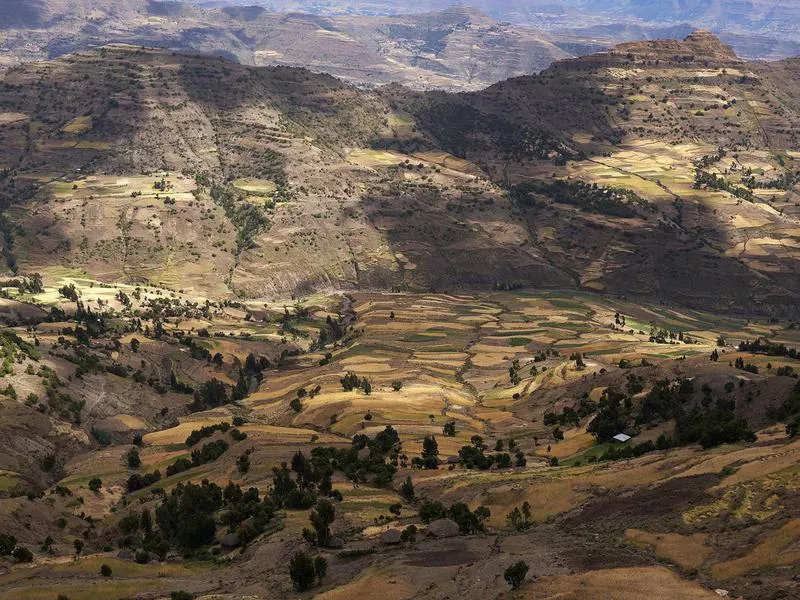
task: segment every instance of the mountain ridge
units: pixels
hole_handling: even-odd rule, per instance
[[[192,275],[178,278],[187,285],[254,296],[310,293],[322,289],[416,287],[439,289],[518,285],[591,286],[623,293],[636,278],[636,294],[686,303],[786,311],[798,285],[792,266],[795,208],[793,143],[798,137],[796,107],[772,73],[795,64],[750,65],[736,59],[714,38],[699,33],[682,42],[646,42],[556,64],[538,76],[519,77],[470,94],[423,93],[392,86],[378,91],[361,91],[330,77],[286,67],[250,68],[214,58],[117,45],[60,59],[44,68],[50,93],[41,97],[36,65],[15,67],[5,73],[2,111],[6,111],[4,167],[16,165],[4,184],[7,207],[22,232],[32,227],[57,232],[44,255],[35,238],[12,235],[23,270],[45,269],[57,247],[68,244],[65,266],[128,269],[109,248],[120,213],[112,213],[94,235],[83,232],[76,216],[101,199],[81,189],[80,177],[126,176],[137,181],[153,172],[179,172],[183,191],[203,201],[180,208],[193,221],[204,222],[207,209],[225,220],[218,233],[204,224],[208,238],[195,240],[207,250],[182,246],[175,236],[151,227],[174,212],[173,206],[127,209],[115,199],[126,219],[141,212],[139,253],[146,250],[168,279],[176,276],[170,261],[213,256],[215,276],[202,283]],[[622,220],[546,198],[557,190],[539,186],[530,198],[517,192],[529,180],[569,179],[624,189],[642,199],[641,209],[621,208]],[[51,199],[61,179],[76,182],[70,225],[62,221]],[[695,165],[721,148],[734,148],[728,173],[711,174]],[[638,166],[616,166],[632,152],[653,163],[652,171],[637,175]],[[750,162],[768,175],[741,185],[739,171]],[[41,187],[37,164],[45,164],[60,177]],[[772,236],[781,247],[773,257],[764,257],[761,249]],[[764,83],[783,100],[779,107],[766,104]],[[200,172],[208,172],[213,183],[191,189]],[[681,255],[693,260],[698,273],[683,273]],[[26,139],[26,123],[39,123],[32,146]],[[231,230],[246,236],[235,245],[224,238]],[[698,293],[696,279],[708,280],[708,292]],[[149,266],[135,276],[148,279],[157,272]],[[668,167],[658,167],[658,152],[670,157]],[[638,260],[625,265],[625,254],[638,251]],[[101,236],[83,250],[78,241]],[[666,98],[642,92],[668,89]],[[264,203],[252,214],[246,204]],[[355,246],[343,230],[357,234]],[[551,236],[566,226],[569,235]]]

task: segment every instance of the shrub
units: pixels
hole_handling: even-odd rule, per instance
[[[29,563],[33,561],[33,553],[28,549],[22,546],[18,546],[12,551],[12,556],[20,563]]]
[[[520,561],[506,568],[504,573],[504,577],[508,584],[514,589],[518,589],[524,581],[529,569],[528,565],[524,561]]]
[[[6,534],[0,534],[0,555],[7,556],[12,554],[16,546],[17,542],[16,538],[12,535]]]
[[[100,574],[105,577],[110,577],[112,574],[112,569],[109,565],[105,563],[101,565],[100,570]]]
[[[93,478],[88,482],[88,487],[91,491],[96,492],[102,487],[102,483],[101,479],[97,478]]]
[[[302,551],[299,551],[292,556],[289,567],[289,574],[296,590],[300,591],[304,591],[308,589],[314,581],[316,577],[315,566],[314,562],[308,554]]]
[[[327,560],[322,556],[316,556],[314,559],[314,566],[315,574],[317,579],[320,584],[327,573]]]

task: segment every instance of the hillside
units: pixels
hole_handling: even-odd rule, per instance
[[[24,600],[282,600],[287,598],[492,599],[640,600],[787,599],[800,594],[800,330],[797,310],[799,241],[797,60],[748,64],[710,33],[698,30],[684,39],[631,43],[468,93],[413,90],[396,84],[368,90],[308,70],[285,66],[253,67],[216,57],[118,43],[6,69],[0,87],[0,226],[3,256],[0,301],[0,596]]]
[[[278,296],[344,288],[479,288],[527,285],[604,290],[699,307],[793,313],[799,283],[796,273],[797,222],[796,105],[791,81],[796,61],[749,65],[708,34],[696,33],[682,42],[631,43],[601,54],[558,63],[539,76],[519,77],[472,94],[418,93],[395,87],[372,92],[351,88],[331,77],[288,68],[251,68],[221,60],[118,45],[45,63],[19,66],[6,72],[0,108],[2,121],[7,263],[22,272],[86,273],[106,281],[153,282],[208,295]],[[200,228],[185,236],[178,226],[188,220]],[[548,186],[554,175],[562,187]]]

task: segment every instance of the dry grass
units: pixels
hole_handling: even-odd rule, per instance
[[[713,549],[705,545],[707,534],[682,535],[673,533],[654,533],[636,529],[627,529],[624,537],[637,545],[651,548],[658,557],[668,560],[684,568],[697,568],[706,562],[713,554]]]
[[[716,579],[723,580],[742,575],[748,572],[765,567],[797,564],[800,559],[800,551],[796,547],[800,537],[800,519],[793,519],[781,528],[770,534],[760,543],[743,557],[713,565],[711,569],[712,573]]]
[[[532,600],[675,600],[719,600],[717,594],[695,583],[684,580],[668,569],[661,567],[646,567],[644,568],[626,568],[590,571],[582,574],[544,577],[525,587],[522,597]]]

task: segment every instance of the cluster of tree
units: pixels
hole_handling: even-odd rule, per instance
[[[340,380],[343,390],[346,392],[352,391],[359,388],[366,394],[370,394],[372,389],[369,380],[365,377],[360,379],[356,373],[352,372],[347,372]]]
[[[744,419],[736,416],[734,400],[721,398],[713,401],[711,387],[703,386],[704,396],[699,404],[687,410],[686,405],[694,391],[694,386],[690,380],[680,378],[672,382],[666,379],[659,380],[636,407],[631,397],[609,388],[605,391],[598,405],[598,414],[586,429],[595,435],[600,442],[610,441],[616,434],[634,426],[639,426],[659,420],[676,419],[676,438],[674,443],[678,445],[699,443],[705,447],[740,441],[752,441],[756,438]],[[643,451],[649,451],[645,445]]]
[[[524,531],[531,528],[534,524],[531,512],[531,506],[526,500],[521,507],[515,507],[507,516],[507,524],[513,529],[517,531]]]
[[[7,288],[16,287],[20,295],[28,293],[33,294],[38,294],[44,292],[43,279],[40,273],[33,273],[32,275],[26,276],[22,276],[8,280],[0,281],[0,287]]]
[[[459,451],[459,457],[463,466],[468,469],[475,469],[486,470],[495,466],[498,468],[510,468],[512,464],[511,454],[504,452],[486,453],[487,447],[482,437],[478,435],[471,436],[471,445],[463,446]],[[515,456],[515,466],[525,466],[526,460],[521,451],[517,449]],[[497,449],[502,451],[502,445],[498,445]]]
[[[221,406],[232,401],[232,397],[229,395],[227,386],[221,381],[215,378],[211,378],[203,384],[194,392],[193,401],[189,408],[194,411],[200,411]]]
[[[422,448],[420,457],[414,457],[412,460],[412,467],[430,469],[437,469],[439,464],[438,451],[438,443],[436,440],[435,436],[425,436],[423,440]]]
[[[315,507],[309,512],[309,517],[313,530],[304,528],[303,533],[304,539],[310,543],[324,547],[328,547],[331,537],[331,532],[330,527],[335,518],[335,508],[333,504],[330,500],[323,498],[319,498],[316,503]]]
[[[322,556],[317,556],[313,558],[304,551],[298,551],[292,556],[289,566],[289,574],[294,586],[297,591],[304,591],[310,588],[312,584],[316,581],[320,584],[327,573],[327,560]]]
[[[0,533],[0,556],[12,556],[17,562],[24,563],[32,562],[33,559],[33,555],[31,551],[23,546],[18,545],[16,537],[9,534]]]
[[[759,370],[757,366],[751,363],[745,363],[743,357],[737,357],[734,362],[735,367],[738,369],[755,374],[759,374]]]
[[[548,181],[532,180],[513,185],[510,190],[510,196],[514,201],[523,206],[536,206],[538,197],[545,196],[558,203],[576,205],[583,211],[625,218],[635,217],[640,211],[655,212],[655,206],[632,191],[624,188],[598,186],[595,182],[591,184],[582,181],[560,180]]]
[[[310,459],[299,450],[293,457],[290,466],[285,463],[273,468],[273,482],[271,496],[273,502],[278,508],[301,509],[309,508],[315,504],[318,496],[340,498],[341,494],[332,488],[331,477],[335,471],[341,472],[351,480],[357,483],[369,483],[380,486],[389,484],[396,472],[400,443],[398,433],[388,425],[384,430],[371,439],[364,435],[355,435],[349,448],[341,448],[318,446],[312,449]]]
[[[612,445],[596,460],[605,461],[613,461],[617,460],[635,458],[656,450],[665,450],[675,446],[675,441],[662,434],[655,442],[650,440],[637,444],[630,443],[622,445]]]
[[[518,359],[514,359],[509,369],[509,378],[511,385],[517,385],[521,382],[520,369],[520,362]]]
[[[66,299],[74,302],[78,302],[79,296],[77,289],[74,284],[71,283],[63,286],[58,289],[59,294]]]
[[[187,394],[192,395],[194,392],[194,388],[191,386],[179,380],[173,371],[171,371],[169,377],[169,386],[171,390],[177,393],[183,394]],[[133,339],[131,343],[133,344]]]
[[[296,393],[296,397],[290,402],[290,407],[297,413],[301,412],[303,407],[302,400],[307,396],[312,399],[321,392],[321,385],[318,385],[308,390],[304,387],[299,388]]]
[[[181,339],[181,344],[189,348],[191,356],[196,360],[204,360],[208,362],[212,361],[213,357],[210,352],[202,343],[197,343],[191,336],[186,336]],[[218,361],[221,364],[222,355],[220,353]]]
[[[485,528],[484,523],[491,515],[490,510],[486,507],[481,505],[472,512],[467,505],[462,503],[456,503],[447,508],[439,501],[424,501],[420,507],[418,514],[421,520],[425,523],[430,523],[433,521],[444,518],[449,518],[458,524],[461,533],[467,535],[484,531]]]
[[[248,543],[263,531],[265,526],[274,515],[275,507],[267,497],[260,501],[258,489],[254,488],[243,491],[241,487],[231,482],[224,489],[204,479],[200,485],[190,483],[177,485],[169,495],[165,495],[160,506],[156,510],[156,520],[161,538],[167,541],[169,545],[187,550],[195,549],[210,544],[214,541],[217,526],[215,514],[225,508],[219,515],[220,522],[238,535],[241,542]]]
[[[573,407],[564,407],[560,414],[550,411],[545,413],[543,417],[543,424],[546,426],[573,426],[577,427],[582,419],[594,413],[597,409],[597,404],[589,399],[587,394],[581,399],[577,409]]]
[[[800,381],[793,388],[787,397],[781,403],[778,407],[770,407],[767,413],[768,417],[775,420],[784,421],[788,421],[786,431],[789,436],[794,437],[800,434]]]
[[[312,345],[311,350],[317,350],[323,348],[329,344],[343,339],[347,332],[348,327],[346,324],[345,316],[339,314],[335,320],[329,314],[326,318],[325,326],[319,329],[318,339]],[[355,313],[351,311],[347,316],[351,319],[355,317]]]
[[[704,449],[727,443],[735,443],[741,441],[752,442],[756,440],[756,435],[749,427],[745,419],[735,415],[735,403],[732,399],[718,398],[713,403],[710,395],[706,395],[700,405],[694,406],[691,410],[679,413],[676,422],[676,435],[678,444],[700,443]]]
[[[215,461],[225,453],[230,445],[224,440],[220,439],[203,445],[201,449],[192,451],[191,456],[191,460],[184,458],[180,458],[166,468],[166,475],[171,476],[185,471],[191,468]]]
[[[159,470],[155,470],[155,471],[142,474],[136,473],[132,474],[128,479],[126,483],[126,488],[128,492],[133,492],[148,487],[152,485],[161,479],[161,474]]]
[[[681,331],[675,331],[653,325],[650,330],[649,337],[649,342],[660,343],[673,343],[682,342],[688,344],[694,343],[694,340],[687,336]]]
[[[709,189],[717,191],[725,191],[738,198],[753,202],[755,199],[752,189],[733,184],[723,177],[697,167],[693,185],[694,189]]]
[[[198,430],[193,430],[185,440],[185,444],[190,448],[204,438],[212,436],[216,431],[227,432],[231,427],[230,423],[226,422],[222,422],[217,424],[202,427]]]
[[[798,357],[798,351],[794,348],[789,348],[784,344],[780,343],[772,343],[767,340],[763,340],[756,338],[753,342],[747,341],[741,342],[738,347],[740,352],[748,352],[756,354],[764,354],[770,356],[775,356],[788,357],[793,359]]]
[[[215,203],[221,206],[229,220],[237,228],[236,251],[237,255],[242,251],[253,247],[255,235],[268,228],[270,223],[263,207],[247,201],[244,194],[240,193],[229,187],[220,185],[212,185],[210,189],[210,196]]]

